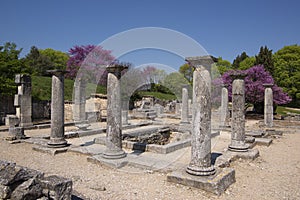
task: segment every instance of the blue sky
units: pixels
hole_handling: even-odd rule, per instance
[[[236,0],[194,1],[154,0],[150,1],[142,0],[112,1],[97,0],[54,0],[48,1],[34,0],[22,1],[10,0],[8,1],[1,1],[0,6],[1,10],[0,15],[0,45],[8,41],[15,42],[19,48],[23,48],[23,55],[27,53],[33,45],[41,49],[50,48],[66,52],[74,45],[97,44],[116,34],[133,28],[150,27],[161,27],[174,30],[187,35],[203,46],[209,54],[231,61],[244,50],[250,57],[258,53],[260,46],[266,45],[275,52],[285,45],[300,44],[300,1],[294,0],[279,1],[261,0],[244,1]],[[123,59],[136,65],[150,62],[162,63],[177,68],[184,63],[183,59],[165,52],[148,50],[129,54]]]

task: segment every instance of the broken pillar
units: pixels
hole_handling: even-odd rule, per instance
[[[228,123],[229,119],[228,102],[228,92],[227,85],[223,85],[221,92],[221,106],[220,119],[221,117],[220,122],[220,127],[228,127],[229,125]]]
[[[85,110],[86,100],[86,92],[85,94],[86,86],[86,81],[80,78],[78,79],[76,79],[74,83],[74,100],[73,115],[73,119],[75,123],[78,122],[82,122],[86,120],[86,114]]]
[[[14,104],[16,107],[16,115],[20,120],[19,126],[24,127],[28,127],[33,125],[32,120],[32,105],[31,86],[31,78],[29,75],[21,74],[17,74],[15,77],[15,82],[18,86],[18,94],[15,95]]]
[[[67,146],[67,142],[64,137],[64,84],[64,74],[68,72],[67,71],[61,70],[48,70],[47,72],[51,74],[52,74],[52,85],[51,106],[51,129],[50,140],[48,143],[48,147],[52,147],[56,148],[63,147]]]
[[[188,117],[189,115],[188,94],[188,85],[184,85],[182,89],[182,101],[181,122],[179,123],[189,123]]]
[[[273,84],[263,84],[264,88],[265,86],[264,101],[264,122],[266,127],[268,128],[272,128],[273,126],[273,93],[272,88]]]
[[[187,173],[194,175],[211,175],[215,173],[214,167],[211,163],[211,100],[211,93],[210,95],[211,80],[209,72],[204,68],[196,68],[193,75],[193,113],[192,124],[191,153],[191,161],[187,169]]]
[[[232,122],[231,143],[228,148],[230,151],[234,151],[239,152],[248,151],[249,147],[249,145],[245,143],[245,84],[243,79],[245,75],[237,75],[232,78],[235,78],[232,85]]]
[[[107,87],[107,118],[106,141],[106,150],[103,152],[102,157],[108,159],[117,159],[121,158],[126,157],[126,153],[122,150],[122,136],[121,101],[121,97],[120,84],[121,72],[129,67],[117,64],[113,64],[106,68],[108,72]]]

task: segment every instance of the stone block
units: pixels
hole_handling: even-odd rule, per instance
[[[26,137],[24,133],[24,128],[22,127],[11,127],[10,126],[9,131],[10,136],[14,138],[15,139],[25,139]]]
[[[46,197],[47,195],[49,199],[60,200],[71,200],[72,192],[72,181],[68,179],[54,175],[46,177],[40,180],[40,183],[43,189],[44,189],[43,192]]]
[[[10,193],[11,195],[11,191],[10,187],[2,185],[0,185],[0,199],[9,199]]]
[[[271,142],[272,144],[272,139],[268,138],[255,138],[255,141],[257,145],[270,146]]]
[[[19,123],[19,118],[15,115],[7,115],[5,119],[5,125],[10,127],[14,127],[18,125]]]
[[[36,176],[33,178],[28,180],[17,186],[15,190],[11,193],[11,199],[32,199],[37,199],[43,196],[42,192],[43,190]]]
[[[16,94],[14,98],[14,106],[20,106],[21,104],[22,95],[18,94]]]
[[[188,174],[185,170],[185,169],[178,170],[173,172],[168,175],[167,176],[167,181],[192,187],[198,188],[217,195],[221,195],[229,186],[235,182],[235,170],[230,168],[217,168],[215,174],[210,176],[196,176]]]

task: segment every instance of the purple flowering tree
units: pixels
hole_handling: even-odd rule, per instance
[[[67,63],[67,70],[70,72],[66,76],[69,78],[74,79],[79,76],[87,78],[91,82],[95,82],[105,86],[106,80],[107,73],[105,69],[107,65],[108,65],[115,61],[115,57],[111,55],[111,51],[103,49],[101,46],[89,45],[85,45],[79,46],[77,45],[69,50],[70,57]]]
[[[264,88],[263,84],[274,84],[272,88],[273,92],[273,100],[275,105],[280,105],[289,103],[292,99],[288,95],[288,94],[283,92],[282,88],[279,87],[275,84],[273,79],[269,72],[265,70],[262,65],[258,65],[250,68],[246,70],[231,70],[224,73],[221,78],[213,80],[213,84],[216,86],[220,86],[222,84],[228,85],[228,91],[230,102],[232,95],[232,89],[233,75],[240,74],[244,74],[247,76],[244,78],[245,84],[245,99],[247,103],[253,104],[255,109],[257,113],[262,113],[263,109],[264,96],[264,92],[265,88]]]

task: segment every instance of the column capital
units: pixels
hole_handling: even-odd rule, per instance
[[[205,56],[186,57],[185,60],[186,61],[192,66],[196,68],[200,68],[203,67],[209,71],[210,71],[211,67],[211,65],[217,61],[217,59],[209,55],[205,55]]]
[[[271,88],[275,85],[272,83],[266,83],[262,85],[266,88]]]
[[[119,80],[121,77],[121,72],[126,69],[128,69],[128,66],[120,64],[110,64],[112,65],[108,65],[106,68],[107,72],[110,73],[114,74]]]

